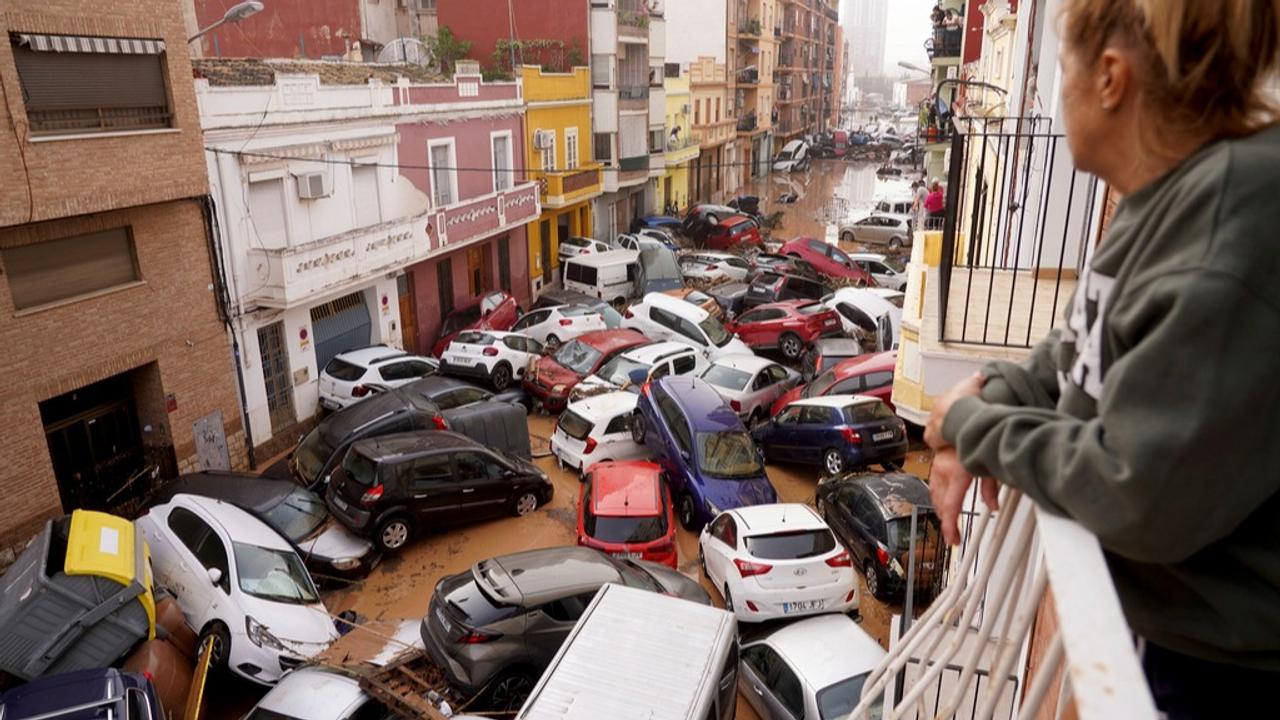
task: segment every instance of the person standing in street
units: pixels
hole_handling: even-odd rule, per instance
[[[1142,662],[1156,705],[1172,720],[1255,716],[1269,706],[1280,675],[1280,385],[1274,380],[1280,349],[1280,249],[1274,241],[1280,210],[1273,197],[1280,182],[1280,128],[1268,84],[1280,65],[1280,0],[1062,0],[1062,99],[1067,139],[1076,167],[1105,181],[1122,199],[1078,283],[1063,326],[1050,333],[1022,364],[995,362],[936,400],[925,435],[935,452],[929,486],[948,541],[957,543],[960,506],[976,475],[990,507],[1002,482],[1019,490],[1045,510],[1072,518],[1099,538],[1129,627],[1142,639]]]

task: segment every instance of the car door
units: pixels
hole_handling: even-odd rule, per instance
[[[459,487],[458,494],[459,504],[458,509],[459,521],[464,522],[501,515],[510,501],[516,486],[514,473],[504,464],[486,452],[475,450],[454,452],[454,477]]]
[[[765,720],[805,720],[803,687],[798,677],[778,653],[764,642],[745,648],[742,652],[740,687],[744,696],[759,716]]]
[[[531,342],[524,337],[512,336],[502,338],[501,343],[506,349],[506,354],[511,365],[514,377],[522,377],[532,358],[536,357],[536,354],[530,352],[528,342]]]
[[[803,406],[796,429],[795,455],[793,459],[800,462],[813,463],[821,462],[823,452],[833,444],[827,434],[831,426],[832,408],[821,406]]]
[[[737,531],[735,519],[727,514],[723,514],[714,520],[708,533],[708,548],[704,555],[708,575],[719,592],[723,592],[729,567],[737,553]]]
[[[874,557],[876,524],[880,522],[880,517],[873,500],[865,489],[850,486],[847,490],[847,500],[842,503],[848,507],[848,517],[854,546],[852,550],[857,558],[859,570]]]
[[[633,442],[630,432],[629,423],[631,411],[626,411],[609,420],[598,441],[600,446],[599,457],[609,460],[623,460],[636,459],[645,456],[644,449]]]
[[[676,340],[680,338],[676,330],[679,320],[677,316],[661,308],[655,307],[649,307],[649,313],[652,329],[645,327],[645,334],[656,340]]]
[[[759,339],[765,335],[763,325],[769,317],[773,317],[773,313],[780,311],[765,308],[752,310],[742,314],[734,324],[734,331],[744,342],[753,347],[763,344]]]
[[[401,474],[406,495],[406,502],[415,519],[418,528],[424,529],[459,521],[460,508],[462,501],[462,484],[454,478],[450,452],[436,452],[401,464],[396,470]]]
[[[771,460],[791,460],[795,457],[797,441],[797,431],[803,406],[791,406],[784,409],[772,422],[772,426],[768,434],[768,453]]]
[[[227,601],[230,591],[231,576],[227,550],[222,540],[208,520],[200,516],[196,511],[180,505],[173,505],[164,521],[168,537],[177,541],[171,543],[171,561],[162,565],[154,563],[158,578],[175,595],[186,618],[193,627],[201,628]],[[217,569],[221,576],[217,584],[213,583],[209,575],[210,569]]]
[[[869,373],[863,378],[863,388],[859,392],[876,397],[890,404],[892,392],[893,378],[893,371],[878,371]]]
[[[692,434],[686,419],[676,403],[670,396],[663,392],[659,401],[659,412],[662,416],[666,431],[663,436],[667,446],[664,453],[669,459],[669,470],[670,476],[677,479],[676,491],[689,492],[696,476],[693,466],[693,457]]]
[[[787,382],[790,375],[781,365],[771,364],[762,370],[756,381],[760,384],[759,397],[752,399],[756,406],[763,408],[767,411],[780,396],[789,389]]]
[[[537,668],[546,668],[559,650],[564,641],[596,594],[597,588],[590,591],[559,598],[530,609],[527,615],[523,640],[531,661]]]
[[[542,309],[529,312],[512,326],[512,331],[522,333],[542,343],[546,342],[549,331],[549,326],[545,324],[552,315],[552,309]]]

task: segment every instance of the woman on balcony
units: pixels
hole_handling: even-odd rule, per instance
[[[937,400],[925,435],[935,454],[930,486],[949,541],[956,542],[958,510],[974,476],[982,477],[982,495],[993,505],[998,481],[1013,486],[1049,510],[1072,518],[1098,536],[1130,627],[1145,640],[1143,663],[1157,705],[1173,719],[1242,717],[1277,713],[1270,699],[1280,675],[1280,381],[1280,248],[1275,241],[1280,222],[1280,129],[1268,84],[1278,68],[1280,0],[1063,0],[1062,98],[1069,146],[1078,169],[1096,174],[1123,198],[1079,283],[1064,326],[1050,334],[1022,365],[996,362]]]

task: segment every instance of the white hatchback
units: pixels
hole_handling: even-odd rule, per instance
[[[642,301],[628,308],[624,314],[623,327],[634,329],[655,340],[670,340],[690,344],[710,359],[733,354],[752,354],[751,349],[741,340],[726,330],[721,322],[699,307],[662,293],[647,293]]]
[[[319,403],[328,410],[340,410],[381,389],[398,387],[438,371],[438,362],[434,359],[410,354],[382,344],[337,354],[326,364],[319,377]]]
[[[559,242],[558,256],[560,260],[581,255],[595,254],[613,249],[607,243],[583,237],[570,237]]]
[[[722,595],[726,609],[733,611],[740,621],[752,622],[825,613],[846,613],[858,609],[858,600],[851,557],[839,543],[826,523],[808,506],[800,504],[769,504],[743,507],[723,512],[704,528],[699,538],[699,559],[704,572]]]
[[[551,449],[558,463],[578,471],[580,475],[593,464],[608,460],[627,460],[647,458],[651,455],[646,447],[634,442],[630,430],[630,419],[635,410],[639,395],[631,392],[615,391],[569,403],[560,416],[550,442]]]
[[[692,346],[684,342],[665,341],[633,348],[622,353],[607,362],[571,390],[571,399],[580,399],[610,391],[622,389],[638,390],[636,380],[642,373],[645,381],[669,375],[698,375],[708,366],[705,358]]]
[[[543,347],[541,343],[521,333],[494,331],[465,331],[454,338],[446,348],[440,359],[440,369],[443,374],[480,379],[489,382],[498,393],[506,390],[515,381],[523,379],[528,368],[542,355]]]
[[[586,305],[570,304],[532,310],[521,318],[512,328],[512,332],[521,333],[547,346],[553,350],[559,347],[562,343],[589,332],[609,329],[607,321],[600,310]]]
[[[848,257],[874,278],[880,287],[895,291],[902,291],[906,286],[908,279],[907,275],[894,269],[889,263],[887,256],[877,253],[850,253]]]
[[[682,255],[679,260],[682,275],[687,279],[714,282],[725,281],[740,282],[745,281],[752,271],[750,263],[739,255],[725,252],[701,251]]]
[[[339,635],[304,565],[288,541],[252,515],[229,503],[199,496],[180,494],[148,511],[134,523],[148,542],[157,583],[172,591],[189,625],[200,633],[201,643],[213,643],[213,667],[228,669],[257,683],[274,684],[282,674],[327,648]]]
[[[800,374],[768,359],[754,355],[731,355],[718,358],[711,363],[701,375],[702,379],[712,385],[738,415],[750,426],[769,417],[770,409],[775,401],[799,382],[801,378]]]

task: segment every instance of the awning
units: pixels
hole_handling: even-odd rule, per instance
[[[36,51],[67,52],[110,54],[129,54],[156,55],[166,51],[164,40],[129,38],[119,38],[17,33],[18,45]]]

